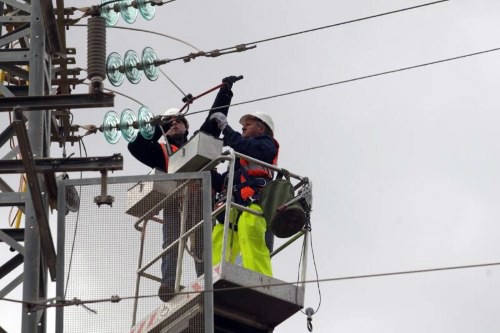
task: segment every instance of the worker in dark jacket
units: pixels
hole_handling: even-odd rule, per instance
[[[264,217],[255,215],[245,211],[241,212],[235,209],[230,209],[230,226],[228,240],[228,244],[232,244],[232,248],[226,250],[226,258],[233,262],[238,254],[241,254],[243,267],[272,277],[272,271],[269,248],[266,244],[266,235],[267,224]],[[277,164],[279,145],[274,138],[274,125],[271,117],[263,112],[255,112],[244,116],[239,120],[242,126],[242,134],[232,129],[227,123],[227,116],[221,113],[215,113],[209,117],[214,120],[223,134],[224,144],[231,147],[237,152],[273,165]],[[259,203],[259,196],[262,189],[273,177],[273,171],[256,163],[238,158],[235,162],[235,171],[233,191],[235,202],[248,207],[258,212],[263,212]],[[212,235],[213,247],[213,266],[222,260],[223,224],[219,223],[214,226]],[[223,191],[225,174],[221,175],[212,173],[213,188],[217,191]]]
[[[150,167],[166,172],[168,171],[169,150],[173,153],[188,141],[189,124],[186,118],[178,113],[179,109],[169,109],[165,112],[161,125],[155,126],[155,133],[151,139],[146,139],[139,133],[135,141],[129,143],[128,148],[131,154],[141,162]],[[224,84],[219,90],[210,112],[200,130],[217,138],[221,132],[217,124],[208,119],[215,112],[227,115],[229,106],[233,95],[231,89],[232,85],[236,80],[235,75],[223,79]],[[174,246],[163,256],[161,265],[162,279],[158,294],[161,300],[167,302],[174,295],[176,270],[178,254],[178,247]],[[165,248],[180,237],[180,213],[181,201],[173,199],[163,211],[163,248]],[[200,210],[192,205],[200,205],[194,197],[187,200],[188,205],[187,209],[189,213],[187,220],[186,230],[190,229],[193,225],[202,219]],[[196,249],[191,249],[195,262],[195,267],[198,277],[203,273],[203,265],[201,261],[203,257],[203,246],[196,246]],[[194,235],[196,244],[203,244],[202,229],[198,228]],[[157,141],[164,135],[169,145]]]

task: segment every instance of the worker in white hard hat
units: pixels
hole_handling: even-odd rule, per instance
[[[242,133],[235,131],[228,125],[226,115],[219,113],[215,113],[209,117],[219,126],[222,132],[224,144],[234,149],[235,151],[269,164],[276,165],[278,156],[279,144],[274,138],[274,124],[272,118],[264,112],[252,112],[241,117]],[[241,254],[243,267],[272,277],[272,271],[269,247],[266,243],[266,234],[267,224],[264,216],[257,216],[246,211],[242,212],[233,208],[230,213],[230,225],[228,238],[228,244],[232,244],[232,249],[227,249],[227,258],[231,258],[233,262],[237,255]],[[263,212],[259,203],[259,195],[264,186],[273,179],[273,170],[256,163],[242,159],[237,159],[235,163],[235,171],[233,191],[235,202],[248,207],[258,212]],[[223,224],[219,223],[214,226],[212,235],[213,249],[213,266],[221,262],[221,255],[223,243]],[[212,185],[216,191],[224,191],[224,182],[225,174],[221,175],[212,173]]]
[[[151,139],[145,139],[139,131],[136,140],[128,144],[129,151],[139,161],[152,168],[167,172],[169,156],[188,141],[189,124],[185,116],[179,114],[179,109],[171,108],[165,111],[162,124],[155,127],[155,133]],[[235,76],[228,76],[221,81],[225,83],[220,89],[211,110],[200,130],[208,134],[218,137],[221,131],[217,125],[208,118],[215,112],[227,115],[228,110],[233,94],[231,90],[233,83],[239,79]],[[178,252],[178,246],[173,246],[162,259],[161,269],[162,273],[162,279],[158,294],[161,300],[165,302],[169,301],[174,294],[175,280]],[[175,207],[180,207],[179,202],[167,202],[169,209],[163,209],[164,214],[163,233],[163,247],[165,248],[180,237],[180,211]],[[197,222],[201,220],[203,216],[188,216],[187,222],[194,224],[185,226],[189,229]],[[203,244],[202,232],[201,228],[196,228],[195,239],[195,244]],[[195,265],[197,276],[203,275],[203,263],[195,259]],[[195,258],[203,258],[202,246],[196,246],[192,251]],[[199,214],[199,209],[188,207],[189,214]],[[164,136],[168,144],[157,142]],[[196,206],[195,199],[186,201]],[[171,199],[174,201],[179,199]]]

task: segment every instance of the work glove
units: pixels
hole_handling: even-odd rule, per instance
[[[228,125],[227,118],[223,113],[219,112],[216,112],[212,114],[209,119],[216,122],[218,127],[222,132],[226,127]]]
[[[226,83],[226,85],[230,90],[232,87],[232,86],[234,83],[242,78],[241,76],[229,76],[222,79],[223,84],[224,83]]]

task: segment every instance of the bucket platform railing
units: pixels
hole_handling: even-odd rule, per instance
[[[212,210],[210,224],[214,225],[216,216],[224,213],[224,231],[221,263],[213,267],[211,261],[204,268],[204,272],[211,275],[211,285],[205,285],[201,293],[212,291],[213,307],[202,311],[210,311],[215,321],[205,326],[205,332],[220,331],[229,332],[242,330],[254,332],[270,332],[278,325],[303,307],[307,266],[309,221],[305,224],[304,228],[289,238],[275,250],[270,253],[273,260],[280,260],[278,254],[297,241],[303,240],[302,250],[299,255],[301,264],[300,279],[295,276],[286,282],[245,269],[226,260],[226,253],[231,253],[228,242],[229,227],[229,216],[231,209],[248,212],[262,217],[262,213],[234,202],[232,191],[228,190],[223,195],[224,200],[223,204]],[[144,321],[153,319],[149,316],[137,322],[137,312],[140,281],[144,278],[160,282],[161,278],[146,271],[175,246],[179,248],[176,272],[175,292],[179,292],[182,275],[182,261],[188,237],[198,228],[202,228],[205,222],[203,219],[192,224],[192,228],[186,230],[187,214],[181,213],[181,230],[180,237],[160,251],[156,256],[144,263],[144,252],[143,254],[148,222],[161,222],[154,216],[161,208],[163,203],[172,196],[177,195],[185,196],[189,185],[189,179],[180,185],[139,218],[133,226],[141,233],[141,244],[138,259],[135,299],[132,320],[132,331],[137,327],[144,326]],[[285,206],[301,201],[309,211],[312,203],[312,186],[308,178],[300,176],[287,170],[255,159],[229,149],[205,165],[199,172],[214,170],[219,164],[228,162],[227,189],[233,189],[235,173],[234,167],[236,159],[243,159],[256,163],[272,170],[279,174],[286,174],[293,184],[294,196]],[[194,316],[188,316],[184,325],[176,324],[175,329],[168,330],[168,322],[182,320],[178,315],[174,315],[176,311],[188,311],[179,308],[162,317],[158,308],[154,325],[148,325],[148,332],[189,332],[189,321]],[[205,259],[211,256],[211,244],[205,244],[204,251],[210,255],[204,255]],[[181,212],[185,212],[187,200],[184,200]],[[255,308],[255,301],[262,305]]]

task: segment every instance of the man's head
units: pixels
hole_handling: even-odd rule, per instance
[[[242,126],[242,137],[254,137],[264,135],[268,135],[273,137],[274,129],[274,124],[272,118],[267,114],[259,111],[248,114],[241,117],[240,122]]]
[[[186,136],[189,128],[189,124],[186,118],[181,114],[179,114],[179,109],[172,108],[165,111],[163,119],[166,123],[166,127],[165,125],[163,129],[167,129],[167,135],[173,138],[180,138]]]

